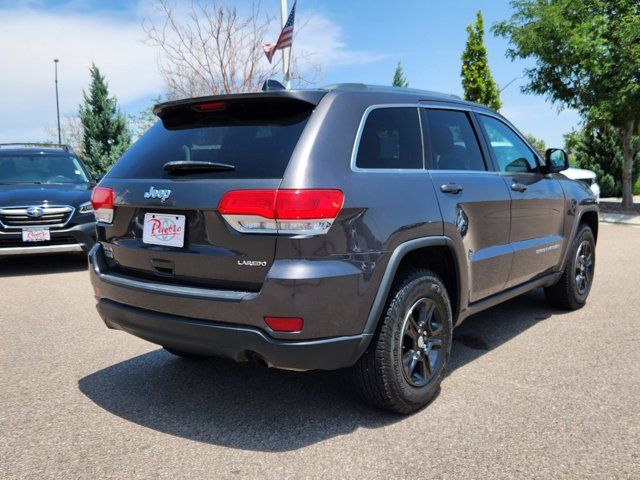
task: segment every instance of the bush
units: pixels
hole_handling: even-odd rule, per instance
[[[636,182],[633,189],[633,194],[636,195],[640,195],[640,177]]]

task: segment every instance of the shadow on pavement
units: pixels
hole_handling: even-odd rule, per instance
[[[359,428],[377,428],[405,419],[370,407],[355,395],[344,372],[310,372],[302,373],[274,370],[218,359],[195,361],[180,359],[160,349],[108,367],[79,380],[79,390],[99,406],[124,419],[152,429],[192,440],[240,449],[272,452],[293,450],[334,437],[346,434]],[[513,338],[525,330],[556,313],[546,306],[542,291],[534,291],[470,318],[455,332],[450,371],[459,368]]]
[[[61,273],[73,272],[87,270],[88,266],[86,254],[74,253],[63,253],[59,254],[32,254],[32,255],[0,257],[0,277],[35,275]]]

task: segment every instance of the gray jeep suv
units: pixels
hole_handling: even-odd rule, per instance
[[[355,385],[377,406],[407,414],[427,404],[434,396],[446,371],[452,343],[452,329],[468,316],[530,290],[542,286],[551,305],[572,309],[584,306],[593,279],[598,221],[598,206],[590,189],[557,173],[567,167],[566,153],[552,148],[543,159],[518,131],[498,113],[449,95],[414,90],[347,84],[315,90],[279,91],[190,99],[157,105],[155,112],[161,120],[127,151],[92,194],[99,241],[88,255],[98,311],[108,327],[126,331],[184,357],[218,356],[273,367],[298,370],[351,368]]]

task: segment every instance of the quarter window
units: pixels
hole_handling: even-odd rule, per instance
[[[360,139],[356,160],[356,167],[366,169],[422,169],[423,165],[420,126],[417,108],[395,107],[391,108],[378,108],[371,111],[367,117]]]
[[[534,172],[538,170],[538,165],[535,154],[519,136],[509,127],[498,119],[484,115],[479,115],[481,123],[489,140],[490,146],[498,163],[499,171],[511,173],[523,173]]]
[[[430,149],[430,155],[429,168],[436,170],[461,170],[482,171],[486,170],[481,150],[476,136],[467,113],[461,111],[429,109],[426,112],[428,125],[426,139]]]

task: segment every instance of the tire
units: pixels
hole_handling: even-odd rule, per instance
[[[186,352],[174,349],[173,348],[163,347],[164,350],[172,354],[172,355],[191,360],[201,360],[210,358],[206,356],[188,352]]]
[[[375,335],[367,349],[351,370],[354,383],[365,399],[379,407],[395,413],[409,414],[427,405],[439,392],[440,384],[446,373],[452,342],[452,310],[446,289],[439,277],[429,270],[420,269],[407,272],[397,277],[389,297],[388,303]],[[412,375],[411,366],[415,367]]]
[[[584,306],[593,282],[596,256],[595,255],[595,240],[591,229],[588,225],[582,224],[579,229],[571,245],[565,262],[565,266],[561,277],[557,283],[544,289],[546,300],[552,306],[568,310],[575,310]]]

